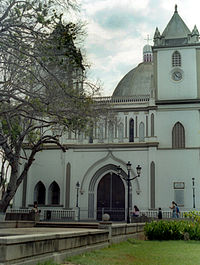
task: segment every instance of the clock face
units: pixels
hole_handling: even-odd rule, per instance
[[[172,79],[175,81],[180,81],[182,78],[182,73],[179,71],[177,70],[173,72],[172,75]]]

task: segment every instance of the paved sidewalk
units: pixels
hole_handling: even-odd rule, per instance
[[[74,233],[79,233],[81,232],[94,231],[98,229],[79,228],[78,227],[74,228],[62,228],[42,227],[33,227],[31,228],[6,228],[0,229],[0,237],[16,235],[22,235],[41,234],[56,234],[62,232],[69,232],[69,234]]]

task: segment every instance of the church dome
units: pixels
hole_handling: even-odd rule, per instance
[[[123,97],[121,96],[131,97],[143,95],[150,95],[150,94],[152,87],[153,66],[153,62],[146,62],[144,63],[140,63],[138,66],[127,73],[118,84],[114,91],[112,96],[115,97]]]
[[[152,49],[151,45],[147,44],[143,47],[143,53],[152,53]]]

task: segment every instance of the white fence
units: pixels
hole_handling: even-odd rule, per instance
[[[80,209],[80,213],[77,209],[68,210],[62,209],[49,208],[49,209],[40,207],[42,208],[39,208],[41,212],[40,215],[40,220],[43,221],[68,221],[83,220],[87,220],[88,218],[88,210],[86,210]],[[156,210],[141,210],[140,212],[140,216],[145,216],[153,218],[157,218],[158,216],[158,211]],[[28,213],[32,211],[32,209],[30,208],[23,208],[25,209],[20,208],[16,208],[12,209],[12,208],[7,210],[7,212],[16,213]],[[173,218],[172,217],[172,211],[168,211],[162,210],[162,215],[163,219]],[[184,218],[184,213],[190,212],[185,210],[180,212],[180,218]],[[124,216],[126,219],[126,215],[124,212]],[[94,216],[97,217],[98,214]],[[115,213],[118,214],[118,212]]]
[[[75,211],[73,210],[58,209],[52,208],[48,209],[48,210],[45,208],[40,207],[42,208],[39,208],[40,212],[40,220],[46,220],[51,221],[49,220],[62,221],[74,221],[76,218]],[[29,213],[33,210],[30,208],[11,208],[6,211],[9,213]]]
[[[148,217],[157,218],[158,216],[158,211],[156,210],[141,210],[140,212],[140,216],[144,215]],[[166,219],[168,218],[172,218],[172,211],[167,211],[163,210],[162,213],[162,218]],[[180,211],[179,217],[182,218],[184,218],[184,213],[188,213],[190,211],[187,211],[183,210],[185,211]]]

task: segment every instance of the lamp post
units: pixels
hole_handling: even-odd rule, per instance
[[[128,174],[127,173],[127,177],[124,178],[127,183],[127,223],[130,223],[130,215],[129,211],[130,203],[130,182],[138,177],[140,177],[141,172],[141,168],[142,169],[140,165],[139,164],[136,168],[137,172],[137,176],[136,176],[132,178],[130,177],[131,165],[132,165],[129,160],[127,164],[126,163]],[[122,170],[120,166],[118,166],[117,169],[118,174],[121,178],[120,174],[121,175]]]
[[[76,184],[77,193],[76,196],[76,206],[78,209],[78,222],[80,219],[80,209],[78,201],[79,197],[79,193],[80,185],[79,180]]]
[[[195,179],[193,176],[192,180],[192,184],[193,196],[193,208],[195,208]]]

